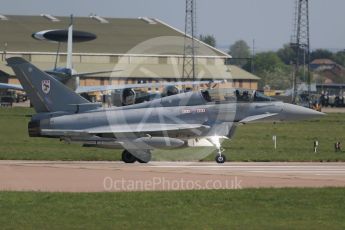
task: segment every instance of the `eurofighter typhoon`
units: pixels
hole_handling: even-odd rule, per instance
[[[122,160],[126,163],[133,163],[137,161],[144,164],[151,160],[151,151],[155,149],[167,149],[208,146],[214,146],[217,150],[215,161],[223,164],[226,160],[222,152],[221,141],[232,137],[236,128],[240,124],[255,122],[265,122],[288,121],[308,119],[323,115],[323,113],[302,107],[277,101],[258,92],[231,88],[227,89],[208,89],[182,93],[152,100],[138,104],[119,107],[103,108],[101,104],[91,103],[48,74],[42,71],[21,57],[14,57],[7,59],[8,65],[12,68],[31,101],[36,113],[28,124],[29,137],[36,137],[59,138],[68,142],[76,142],[90,146],[123,149]]]

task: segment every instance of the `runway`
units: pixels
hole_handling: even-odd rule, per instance
[[[221,166],[215,163],[157,162],[145,165],[141,164],[125,164],[121,162],[63,162],[41,161],[0,161],[0,191],[36,191],[59,192],[105,192],[128,191],[155,191],[217,189],[235,189],[272,187],[276,188],[291,187],[345,187],[345,163],[227,163]]]

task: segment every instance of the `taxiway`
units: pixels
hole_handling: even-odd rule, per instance
[[[170,190],[226,189],[257,188],[272,187],[276,188],[291,187],[345,187],[345,163],[227,163],[221,166],[215,163],[155,162],[146,165],[140,164],[125,164],[121,162],[69,162],[35,161],[0,161],[0,191],[32,191],[65,192],[141,191]]]

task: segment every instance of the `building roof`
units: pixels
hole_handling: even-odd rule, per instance
[[[157,19],[141,18],[134,19],[116,18],[99,18],[94,16],[92,17],[74,17],[74,29],[93,33],[97,35],[97,39],[93,41],[82,43],[78,43],[74,45],[74,53],[122,54],[150,54],[155,55],[158,50],[132,49],[143,42],[163,36],[166,37],[177,37],[180,39],[172,39],[179,42],[177,46],[163,54],[168,55],[183,55],[184,34],[178,30]],[[57,48],[57,43],[34,40],[31,36],[33,33],[44,30],[57,29],[66,29],[70,22],[70,17],[60,17],[50,18],[50,15],[40,16],[32,16],[6,15],[4,19],[0,20],[0,29],[1,33],[0,40],[0,51],[17,52],[56,52]],[[199,56],[209,56],[230,57],[229,55],[200,41],[197,43]]]
[[[131,64],[118,64],[100,63],[96,64],[84,63],[75,63],[74,67],[79,73],[88,72],[93,72],[109,70],[123,70],[119,72],[109,73],[100,75],[96,75],[93,77],[102,78],[142,78],[173,79],[180,79],[182,75],[182,64],[149,64],[145,63]],[[198,72],[197,79],[216,79],[232,81],[230,80],[251,80],[258,81],[260,78],[236,66],[230,65],[231,66],[221,65],[198,65],[197,68]],[[53,63],[47,62],[35,62],[33,63],[43,70],[48,70],[53,68]],[[15,75],[12,69],[4,64],[0,63],[0,69],[10,75]]]
[[[335,62],[329,59],[316,59],[312,61],[311,64],[314,65],[332,65],[336,64]]]
[[[260,78],[253,74],[237,66],[233,65],[229,65],[230,71],[233,79],[248,80],[260,80]]]

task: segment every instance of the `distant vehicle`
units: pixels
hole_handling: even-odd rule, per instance
[[[16,103],[23,102],[27,101],[28,99],[27,95],[26,94],[18,93],[16,96]]]
[[[329,106],[334,107],[345,107],[345,105],[344,96],[342,94],[338,95],[328,95],[322,94],[320,97],[320,102],[324,108]]]
[[[1,107],[12,107],[12,106],[14,102],[14,98],[12,96],[8,95],[2,95],[4,96],[0,96],[0,103]]]
[[[296,105],[303,106],[303,107],[313,109],[313,110],[321,112],[322,111],[322,107],[324,107],[324,104],[322,104],[322,97],[319,95],[314,93],[312,94],[304,93],[300,93],[296,98]]]

